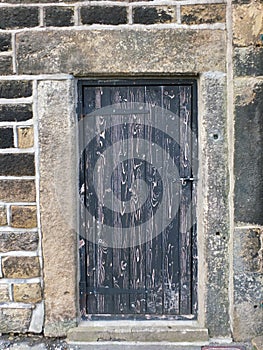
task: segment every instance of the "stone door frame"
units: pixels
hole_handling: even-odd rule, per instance
[[[91,62],[86,63],[86,56],[81,53],[78,64],[69,60],[68,66],[62,69],[74,74],[66,75],[58,74],[55,68],[46,68],[52,75],[38,76],[35,113],[38,121],[39,149],[38,159],[39,169],[39,183],[40,217],[42,237],[45,315],[44,333],[48,336],[65,335],[68,330],[80,322],[78,286],[78,239],[74,229],[78,215],[76,202],[77,186],[74,169],[78,152],[76,130],[77,112],[77,79],[104,78],[150,77],[159,78],[197,77],[198,84],[199,168],[198,201],[198,253],[199,257],[198,286],[198,325],[208,328],[211,337],[230,337],[229,292],[229,262],[228,245],[230,234],[228,199],[229,177],[227,123],[228,117],[227,110],[226,41],[224,31],[218,30],[193,30],[191,38],[195,37],[197,41],[186,42],[180,31],[163,33],[152,29],[155,33],[135,31],[129,36],[129,44],[133,50],[132,54],[122,49],[112,54],[112,39],[116,40],[117,31],[105,30],[99,32],[100,38],[104,43],[103,51],[109,60],[106,65],[104,56],[97,55],[91,58]],[[89,50],[90,42],[87,37],[83,47],[76,46],[77,51]],[[150,40],[154,40],[155,47],[162,47],[162,54],[153,52]],[[135,45],[146,40],[148,34],[149,39],[143,51]],[[84,34],[94,40],[96,33],[89,31]],[[65,30],[60,42],[65,42],[69,39]],[[211,50],[207,49],[205,59],[203,53],[199,48],[208,46]],[[66,54],[65,50],[57,52],[62,61]],[[186,46],[183,53],[175,51],[181,46]],[[167,50],[172,53],[171,58],[164,55]],[[81,30],[73,36],[84,36]],[[46,38],[41,38],[44,48]],[[48,63],[43,61],[43,70]],[[119,31],[118,36],[127,35]],[[165,33],[173,39],[169,41]],[[73,45],[78,45],[76,37]],[[140,59],[147,56],[148,61]]]

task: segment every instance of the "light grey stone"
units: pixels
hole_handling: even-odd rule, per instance
[[[88,322],[84,322],[78,327],[70,330],[67,335],[69,341],[90,342],[98,342],[117,341],[125,343],[125,341],[130,342],[170,342],[172,343],[187,342],[191,343],[196,342],[204,342],[208,341],[208,333],[207,329],[199,327],[186,325],[186,324],[180,326],[170,321],[165,322],[161,321],[142,321],[138,322],[130,321],[124,321],[121,323],[118,321],[92,321]]]
[[[202,237],[202,244],[199,248],[199,262],[203,267],[203,273],[206,274],[205,287],[199,290],[200,296],[204,294],[205,322],[211,337],[231,337],[229,317],[229,296],[228,292],[229,278],[228,250],[229,232],[229,219],[228,196],[229,187],[228,166],[227,116],[226,109],[226,76],[221,72],[208,72],[200,76],[200,108],[199,112],[200,148],[199,153],[200,178],[199,217],[202,224],[199,230],[199,237]],[[199,305],[199,309],[202,309],[202,305]],[[201,275],[198,276],[202,279]]]
[[[44,319],[44,306],[43,301],[42,303],[36,304],[35,309],[33,309],[32,314],[31,321],[29,329],[29,332],[36,333],[41,333],[43,329]]]

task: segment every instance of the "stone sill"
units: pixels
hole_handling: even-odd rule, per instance
[[[68,342],[106,342],[110,341],[133,342],[168,342],[175,343],[182,342],[189,343],[200,342],[204,343],[208,341],[208,330],[199,326],[197,322],[189,321],[85,321],[80,323],[78,327],[70,329],[68,332],[67,337]]]

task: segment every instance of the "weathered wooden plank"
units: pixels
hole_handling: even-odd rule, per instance
[[[180,142],[181,146],[180,159],[180,172],[181,178],[185,178],[187,180],[182,180],[180,210],[180,249],[181,247],[180,261],[180,314],[187,314],[191,313],[191,288],[192,268],[191,264],[192,258],[191,253],[191,229],[192,211],[191,207],[192,189],[192,181],[188,181],[187,178],[192,178],[192,156],[191,152],[192,146],[191,123],[191,119],[192,95],[190,86],[182,86],[179,88],[180,92]]]
[[[136,122],[130,128],[129,132],[131,139],[133,139],[128,148],[128,155],[131,160],[127,169],[128,182],[130,189],[133,189],[134,194],[131,200],[131,209],[134,214],[132,215],[131,225],[132,245],[130,248],[130,288],[134,290],[145,290],[145,248],[144,244],[135,244],[137,237],[135,227],[136,221],[140,219],[144,215],[139,208],[136,210],[137,206],[139,186],[136,181],[140,178],[145,176],[145,168],[144,163],[139,162],[135,159],[141,159],[140,146],[141,139],[138,137],[141,130],[137,129]],[[128,87],[127,101],[130,102],[132,107],[137,111],[137,103],[144,103],[145,97],[145,87]],[[130,313],[132,314],[145,313],[145,293],[141,294],[137,294],[131,293],[129,297],[130,299]],[[138,226],[140,236],[142,227]],[[132,121],[132,114],[131,119]]]
[[[146,244],[146,273],[147,303],[146,305],[148,314],[162,314],[163,310],[163,299],[162,266],[163,247],[162,242],[162,232],[157,237],[153,237],[152,232],[150,236],[151,238]],[[145,90],[145,97],[146,107],[150,112],[150,116],[145,116],[146,120],[155,127],[157,118],[162,118],[158,111],[156,111],[155,106],[162,107],[162,94],[160,86],[148,86]],[[155,144],[149,141],[147,150],[146,148],[147,159],[149,163],[156,167],[161,165],[163,160],[162,154],[156,152]],[[155,135],[153,129],[149,128],[145,132],[145,139],[154,139],[161,136],[159,135]],[[152,205],[155,205],[155,197],[154,193],[151,193],[151,199]],[[151,225],[155,225],[154,220]],[[150,121],[146,119],[150,117]],[[154,227],[152,227],[152,231],[154,231]]]

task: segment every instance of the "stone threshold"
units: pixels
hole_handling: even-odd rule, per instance
[[[70,342],[69,344],[77,347],[78,350],[136,350],[192,350],[202,350],[203,344],[195,343],[196,344],[183,343],[153,342],[155,343],[149,342],[109,342],[101,342],[97,343],[93,342]]]
[[[102,342],[125,342],[134,342],[151,343],[159,342],[174,343],[183,343],[187,346],[192,343],[198,343],[199,349],[201,345],[206,345],[208,338],[208,329],[199,326],[197,322],[189,321],[83,321],[76,327],[69,330],[67,336],[67,342],[95,342],[99,344]]]

